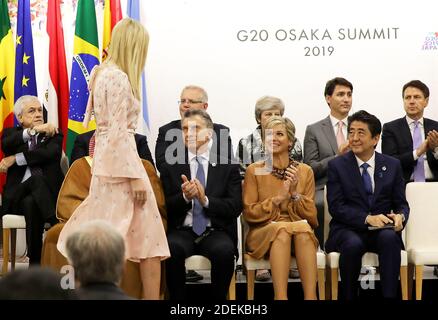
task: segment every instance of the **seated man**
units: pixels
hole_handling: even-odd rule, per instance
[[[39,264],[41,258],[42,236],[44,225],[47,222],[53,225],[57,223],[55,212],[56,199],[64,176],[61,170],[60,161],[62,154],[62,141],[63,137],[53,125],[43,122],[43,112],[42,107],[37,97],[25,95],[19,98],[16,102],[14,108],[14,113],[20,124],[18,127],[4,129],[2,137],[2,149],[5,157],[0,163],[0,172],[7,172],[7,179],[4,187],[2,213],[24,215],[26,223],[26,237],[30,264]]]
[[[242,211],[241,184],[238,164],[231,164],[229,159],[216,154],[212,147],[213,123],[209,115],[203,110],[189,110],[184,113],[182,125],[185,147],[185,163],[170,165],[164,162],[161,168],[161,178],[166,199],[166,205],[168,213],[168,242],[171,254],[170,258],[166,260],[167,283],[171,300],[179,300],[186,299],[185,288],[185,259],[196,254],[203,255],[211,261],[211,279],[213,287],[211,291],[214,299],[225,299],[234,270],[234,260],[237,255],[237,218]],[[211,161],[216,158],[218,162]]]
[[[102,220],[96,220],[89,223],[79,230],[73,233],[67,238],[66,247],[69,262],[73,266],[74,270],[75,279],[79,286],[77,293],[80,300],[132,300],[118,286],[122,276],[125,259],[125,247],[124,240],[121,234],[108,223]]]
[[[381,124],[376,117],[364,111],[358,111],[351,116],[348,121],[349,143],[351,151],[330,161],[328,165],[327,199],[331,216],[330,231],[325,247],[327,252],[335,251],[340,252],[339,265],[344,297],[348,300],[357,299],[358,289],[357,283],[361,267],[361,259],[364,253],[369,252],[377,253],[379,257],[380,281],[384,298],[396,298],[401,258],[401,251],[403,247],[401,232],[407,221],[409,213],[409,207],[405,197],[405,188],[400,161],[394,158],[375,152],[375,148],[380,138]],[[392,228],[385,228],[390,223],[394,223]]]

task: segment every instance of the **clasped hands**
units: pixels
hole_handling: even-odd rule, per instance
[[[32,128],[30,128],[34,130],[38,133],[41,133],[43,132],[47,135],[45,136],[51,137],[55,135],[60,130],[53,125],[49,123],[45,123],[43,124],[37,125]]]
[[[417,148],[416,152],[418,157],[422,156],[425,152],[426,153],[429,149],[433,151],[438,147],[438,132],[435,130],[431,130],[433,131],[429,131],[426,138],[421,145]]]
[[[192,179],[190,182],[187,177],[183,174],[181,177],[183,182],[181,186],[182,191],[186,199],[190,201],[196,198],[200,203],[203,207],[206,203],[205,189],[198,179]]]
[[[403,226],[403,219],[402,214],[390,213],[391,214],[368,215],[365,222],[371,226],[378,227],[382,227],[389,223],[394,223],[394,230],[397,232],[402,230]]]
[[[275,197],[273,198],[274,204],[278,205],[283,201],[297,195],[296,188],[299,180],[298,171],[297,167],[291,166],[287,168],[286,169],[286,170],[283,182],[282,188],[279,189],[279,194]]]

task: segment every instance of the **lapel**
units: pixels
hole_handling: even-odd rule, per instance
[[[206,195],[211,194],[212,189],[214,188],[215,182],[215,180],[217,184],[217,181],[221,181],[220,172],[218,164],[219,157],[216,153],[213,148],[212,148],[210,152],[210,159],[208,165],[208,169],[207,184],[205,189],[205,193]]]
[[[333,130],[332,125],[330,118],[330,116],[329,116],[321,123],[322,125],[322,131],[323,133],[327,138],[334,154],[335,154],[338,152],[338,148],[336,138]]]
[[[376,152],[375,155],[375,163],[374,178],[374,182],[375,186],[373,196],[373,205],[381,191],[383,184],[384,180],[384,176],[386,172],[387,168],[385,159],[384,158],[381,154]]]
[[[404,117],[399,120],[401,120],[400,125],[400,136],[401,136],[403,140],[407,142],[411,149],[413,149],[413,141],[411,133],[406,117]]]
[[[348,167],[349,175],[354,185],[356,185],[358,189],[361,196],[368,205],[368,198],[366,194],[365,188],[363,184],[362,178],[358,164],[355,156],[353,152],[349,151],[347,154],[348,160]]]

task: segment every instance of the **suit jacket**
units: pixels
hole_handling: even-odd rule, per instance
[[[156,143],[155,152],[155,156],[157,169],[161,172],[161,168],[166,162],[166,151],[169,146],[174,146],[167,152],[172,152],[174,158],[178,158],[178,163],[183,163],[185,154],[184,153],[185,146],[183,140],[181,128],[181,120],[175,120],[159,128],[159,132]],[[212,150],[214,150],[215,154],[219,154],[224,157],[230,159],[234,159],[231,138],[229,135],[229,128],[220,124],[213,124],[213,128],[215,133],[213,137],[213,143]],[[179,143],[173,145],[178,139]],[[170,135],[166,140],[166,134]],[[227,150],[227,155],[225,154],[225,150]]]
[[[242,190],[238,164],[226,164],[226,157],[216,163],[210,161],[208,169],[207,182],[205,193],[209,200],[209,208],[204,208],[205,213],[210,220],[212,228],[223,229],[229,235],[235,244],[237,254],[237,218],[240,214],[242,210]],[[189,180],[191,179],[190,166],[186,157],[185,164],[169,165],[165,163],[161,166],[161,176],[166,202],[168,225],[168,229],[175,229],[182,226],[187,213],[192,207],[192,201],[186,204],[181,188],[182,180],[180,175],[185,174]]]
[[[330,118],[329,116],[311,125],[307,126],[304,141],[304,163],[308,164],[312,169],[314,173],[316,189],[323,189],[327,181],[327,174],[328,162],[336,157],[338,149],[336,138]]]
[[[99,283],[91,283],[84,286],[79,287],[77,291],[78,296],[80,300],[135,300],[124,293],[116,284],[110,283],[101,282]]]
[[[15,155],[22,152],[29,166],[39,166],[42,170],[44,179],[47,181],[50,193],[53,198],[54,203],[56,203],[56,199],[64,177],[60,165],[60,161],[62,154],[62,142],[63,138],[62,134],[56,134],[52,137],[48,137],[42,133],[38,135],[36,148],[30,152],[28,142],[23,141],[23,127],[15,127],[13,128],[5,128],[2,137],[2,149],[5,156]],[[4,213],[9,211],[14,196],[24,176],[27,166],[18,166],[16,163],[8,169],[6,182],[3,193],[3,203],[2,208]]]
[[[413,157],[413,141],[410,129],[405,117],[390,122],[383,125],[382,136],[382,152],[400,160],[403,170],[403,175],[406,182],[409,182],[415,166],[417,162]],[[427,150],[427,162],[434,176],[434,180],[438,180],[438,161],[434,156],[431,150]],[[427,137],[428,132],[434,130],[438,130],[438,122],[425,118],[424,119],[424,123],[425,137]]]
[[[94,130],[78,135],[75,140],[73,148],[71,154],[71,163],[78,159],[89,155],[89,143],[91,138],[95,131]],[[135,133],[135,139],[138,153],[141,158],[149,161],[155,166],[150,150],[148,146],[147,140],[146,136]]]
[[[402,170],[399,160],[389,156],[375,152],[375,166],[374,179],[375,185],[372,203],[369,204],[365,189],[363,184],[360,170],[352,150],[344,155],[340,156],[329,162],[328,167],[327,198],[329,209],[331,216],[329,239],[335,237],[343,229],[367,231],[368,225],[364,222],[368,214],[388,214],[392,211],[395,213],[403,213],[405,217],[404,225],[408,221],[409,213],[409,206],[405,197],[405,186],[402,175]]]

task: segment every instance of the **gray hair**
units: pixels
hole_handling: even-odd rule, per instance
[[[94,282],[105,282],[118,283],[121,278],[125,261],[125,249],[124,240],[121,234],[107,222],[102,220],[94,220],[81,227],[81,229],[72,233],[67,239],[66,244],[66,250],[68,258],[74,269],[76,279],[83,285]]]
[[[295,133],[296,131],[295,126],[291,120],[289,118],[285,117],[273,116],[267,121],[265,130],[271,129],[277,125],[284,125],[284,126],[286,130],[289,141],[293,143],[295,142]]]
[[[282,100],[276,97],[270,96],[263,96],[257,100],[255,107],[255,116],[257,123],[260,123],[261,117],[262,112],[268,110],[274,109],[278,109],[279,110],[281,115],[283,115],[284,114],[285,106]]]
[[[186,111],[183,116],[183,119],[192,117],[196,116],[200,116],[205,122],[206,123],[206,127],[210,129],[213,129],[213,123],[211,118],[209,115],[205,110],[201,109],[194,109],[190,110],[190,109]]]
[[[38,105],[41,105],[39,99],[38,101],[38,97],[30,95],[23,95],[15,102],[14,109],[14,113],[17,118],[18,118],[19,115],[21,115],[25,106],[26,105],[32,102],[38,103]]]
[[[201,94],[201,101],[204,103],[208,103],[208,95],[207,93],[202,87],[194,85],[187,85],[189,86],[185,86],[181,92],[181,97],[184,92],[184,91],[189,90],[196,90],[200,92]]]

